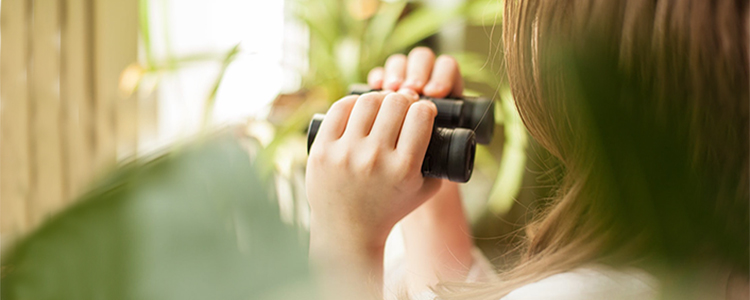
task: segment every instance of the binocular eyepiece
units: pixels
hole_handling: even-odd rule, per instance
[[[420,99],[431,101],[436,105],[438,112],[435,122],[435,126],[439,127],[454,128],[465,128],[475,131],[476,142],[482,144],[489,144],[492,138],[495,125],[495,109],[494,102],[490,99],[480,97],[472,98],[433,98],[420,95]],[[350,86],[350,93],[359,95],[376,90],[369,89],[369,86],[362,84],[354,84]]]
[[[467,182],[472,175],[476,148],[475,133],[471,130],[463,128],[446,128],[434,126],[432,134],[421,168],[422,175],[428,177],[445,178],[455,182]],[[324,117],[321,113],[313,116],[308,128],[307,145],[307,151],[309,152]]]

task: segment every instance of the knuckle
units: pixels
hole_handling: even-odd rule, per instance
[[[416,47],[411,50],[409,54],[410,56],[414,55],[415,56],[419,56],[434,57],[434,53],[431,49],[426,47],[420,46],[421,47]]]
[[[394,54],[388,57],[388,58],[386,61],[386,65],[396,63],[401,62],[406,60],[406,56],[404,54],[400,54]]]
[[[382,101],[383,97],[382,93],[376,92],[369,92],[360,96],[357,100],[357,102],[361,102],[362,104],[369,105],[377,105]]]
[[[350,163],[350,158],[351,157],[342,155],[343,156],[338,156],[333,159],[332,160],[331,165],[336,168],[339,169],[343,169],[348,167]]]
[[[388,105],[399,107],[408,107],[411,103],[412,102],[403,95],[396,93],[390,93],[392,94],[387,95],[383,102],[388,102]]]
[[[408,182],[412,178],[414,173],[412,169],[413,163],[413,158],[404,158],[399,166],[395,168],[392,173],[393,179],[397,182]]]
[[[442,55],[441,55],[436,59],[442,61],[443,63],[452,64],[457,64],[457,62],[455,58],[453,56],[444,54]]]
[[[364,174],[371,174],[375,172],[379,167],[380,159],[379,155],[365,155],[359,159],[356,165],[356,172]]]
[[[327,160],[327,156],[325,155],[325,151],[321,150],[322,145],[317,145],[313,147],[312,148],[308,156],[308,164],[317,166],[320,165],[324,165]]]
[[[382,76],[383,72],[384,71],[382,67],[376,67],[374,68],[368,72],[368,77],[378,77]]]
[[[421,166],[422,159],[419,158],[413,155],[403,154],[400,157],[402,167],[403,172],[408,174],[409,173],[409,168],[414,165],[418,163]]]
[[[417,118],[424,119],[429,119],[434,118],[437,114],[437,110],[433,104],[429,103],[425,103],[423,100],[419,102],[415,103],[411,106],[410,110],[412,114],[414,114]]]
[[[355,101],[358,97],[359,99],[359,95],[349,95],[344,97],[335,103],[343,103]]]
[[[329,158],[330,162],[331,165],[336,168],[346,168],[350,165],[351,159],[350,150],[349,152],[348,148],[345,148],[340,151],[339,155],[333,155],[333,157]]]
[[[333,111],[337,110],[342,109],[347,106],[356,101],[359,96],[357,95],[349,95],[333,103],[330,108],[329,111]]]
[[[383,97],[382,93],[378,92],[368,92],[363,94],[358,97],[357,101],[379,101]]]
[[[447,66],[453,68],[457,70],[458,68],[458,63],[454,57],[449,55],[442,55],[437,58],[438,62]]]

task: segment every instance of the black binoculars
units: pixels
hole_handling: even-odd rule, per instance
[[[455,182],[467,182],[470,178],[473,171],[476,143],[488,144],[492,138],[495,124],[494,111],[494,102],[486,98],[433,98],[421,96],[421,99],[432,101],[436,106],[438,111],[433,128],[432,136],[421,169],[423,176],[441,178],[445,178]],[[307,148],[308,154],[324,116],[317,113],[313,118],[308,129]],[[350,87],[351,94],[358,95],[377,90],[372,90],[366,85],[355,84]]]
[[[421,168],[422,175],[426,177],[445,178],[455,182],[467,182],[470,178],[473,171],[474,159],[476,148],[475,131],[463,128],[447,128],[434,126],[431,138]],[[307,144],[307,151],[309,152],[325,115],[317,114],[313,117],[308,129]]]
[[[420,95],[420,99],[432,101],[436,106],[438,111],[435,121],[435,126],[439,127],[454,128],[465,128],[475,131],[476,142],[482,144],[489,144],[492,138],[495,125],[495,109],[494,102],[490,99],[481,97],[449,98],[433,98]],[[355,84],[350,86],[350,94],[355,94],[359,95],[376,90],[370,89],[368,85],[362,84]]]

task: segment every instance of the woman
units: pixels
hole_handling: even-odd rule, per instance
[[[656,1],[600,0],[558,1],[534,0],[506,0],[503,22],[505,61],[516,106],[531,136],[555,156],[562,171],[556,198],[529,230],[526,256],[513,268],[476,280],[483,258],[474,254],[456,184],[421,177],[420,169],[436,110],[430,102],[418,101],[417,93],[435,97],[462,95],[462,80],[455,60],[444,55],[436,59],[430,50],[418,47],[407,56],[395,55],[369,74],[368,83],[374,88],[397,91],[345,97],[331,107],[312,148],[308,162],[307,191],[312,211],[310,252],[331,296],[382,298],[383,275],[382,258],[385,239],[394,224],[402,219],[406,248],[406,286],[411,296],[446,299],[747,299],[748,283],[748,100],[748,1],[666,0]]]

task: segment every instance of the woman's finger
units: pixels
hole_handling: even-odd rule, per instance
[[[328,111],[319,128],[316,140],[335,140],[340,138],[343,134],[348,122],[353,107],[359,95],[349,95],[334,103]]]
[[[404,80],[406,70],[406,66],[407,60],[405,55],[401,54],[393,54],[386,60],[384,72],[385,70],[383,86],[382,88],[386,90],[397,91],[400,87]]]
[[[345,136],[360,137],[367,136],[371,129],[376,116],[378,113],[384,94],[380,92],[372,92],[360,95],[353,107],[343,135]]]
[[[371,89],[378,89],[376,90],[382,89],[384,76],[384,68],[382,67],[376,67],[369,72],[367,79],[368,85],[369,85]]]
[[[425,84],[429,81],[435,59],[435,55],[429,48],[423,47],[414,48],[409,54],[408,58],[406,75],[406,79],[400,88],[408,88],[418,93],[422,93]]]
[[[376,138],[390,149],[395,149],[397,140],[407,112],[412,103],[418,99],[418,95],[412,91],[406,89],[414,95],[409,95],[402,93],[391,93],[386,96],[383,101],[379,112],[374,122],[370,135]]]
[[[422,162],[432,135],[432,130],[434,119],[437,114],[437,108],[432,102],[425,100],[420,100],[410,106],[405,118],[397,143],[396,150],[406,157],[410,168],[419,168]]]
[[[450,56],[440,55],[435,62],[429,83],[424,88],[424,94],[429,97],[442,98],[452,94],[462,94],[463,85],[458,65],[455,59]],[[458,93],[453,91],[459,89]]]

